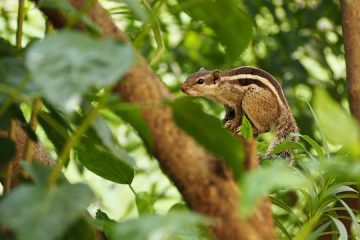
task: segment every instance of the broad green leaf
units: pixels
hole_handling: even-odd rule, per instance
[[[240,199],[241,213],[245,218],[250,214],[253,207],[264,197],[274,190],[281,189],[292,189],[301,187],[306,185],[307,181],[304,177],[290,168],[285,165],[287,163],[276,162],[266,167],[259,168],[247,173],[243,178],[240,183],[240,187],[242,190]]]
[[[7,166],[10,161],[12,160],[16,153],[16,145],[10,138],[0,137],[0,169],[2,169]]]
[[[156,201],[156,199],[153,195],[146,192],[141,192],[136,194],[136,199],[135,197],[136,205],[138,210],[138,214],[141,216],[142,215],[149,214],[153,214],[154,212],[154,205]]]
[[[0,223],[5,224],[16,233],[18,240],[53,240],[60,239],[66,231],[68,227],[76,221],[86,209],[93,200],[94,196],[91,190],[87,185],[81,184],[75,184],[73,185],[65,185],[51,188],[47,188],[40,186],[22,185],[15,189],[3,198],[0,204]]]
[[[95,218],[92,222],[91,220],[92,225],[102,232],[106,235],[107,239],[109,239],[109,233],[111,230],[113,225],[116,225],[117,222],[109,218],[106,213],[98,209],[96,213],[96,220]]]
[[[101,116],[97,116],[93,122],[92,124],[92,128],[98,137],[106,147],[111,149],[115,148],[115,139],[111,131],[106,122]]]
[[[10,98],[14,101],[18,102],[32,99],[39,94],[39,90],[34,84],[30,82],[30,78],[24,66],[23,60],[19,58],[14,57],[0,58],[0,103],[2,104]]]
[[[192,101],[188,98],[179,98],[171,103],[173,114],[176,124],[194,138],[199,143],[219,157],[223,158],[232,170],[236,178],[238,179],[243,168],[243,162],[244,154],[243,145],[227,130],[223,127],[219,119],[213,116],[206,114],[202,109],[200,105]]]
[[[343,223],[337,219],[331,216],[330,217],[335,224],[339,232],[340,236],[340,240],[348,240],[348,236],[347,231]]]
[[[49,176],[52,170],[51,166],[47,166],[38,162],[34,161],[30,163],[29,162],[21,161],[20,163],[21,165],[31,177],[32,179],[35,183],[37,185],[47,186]],[[62,174],[58,177],[57,182],[61,184],[66,184],[70,183],[68,181],[63,174]]]
[[[16,47],[12,46],[11,43],[4,39],[0,37],[0,57],[15,57],[18,51]]]
[[[111,86],[123,76],[128,68],[134,63],[135,55],[131,46],[111,39],[103,40],[98,40],[81,33],[67,31],[63,31],[47,36],[41,41],[35,43],[29,47],[25,59],[25,63],[31,74],[34,82],[48,101],[55,106],[59,107],[66,112],[71,112],[77,107],[82,95],[88,90],[90,86],[105,87]]]
[[[63,238],[63,240],[97,240],[96,235],[96,230],[93,226],[89,224],[88,220],[84,217],[82,217],[70,227]]]
[[[198,230],[195,226],[202,224],[207,224],[208,222],[201,217],[197,215],[189,213],[175,213],[164,216],[160,216],[156,215],[152,216],[144,216],[138,219],[132,220],[127,221],[113,226],[112,230],[110,232],[110,239],[115,240],[119,239],[136,240],[175,239],[183,239],[184,236],[181,234],[185,229],[192,230],[192,235],[197,234]]]
[[[38,115],[38,121],[41,126],[44,130],[46,135],[48,138],[53,144],[58,154],[62,151],[66,143],[66,141],[70,136],[67,127],[69,126],[64,125],[62,120],[58,118],[60,117],[57,112],[51,111],[47,112],[43,111],[40,111]]]
[[[323,129],[326,136],[332,143],[346,145],[351,145],[359,141],[359,127],[356,121],[352,118],[350,114],[340,107],[340,105],[330,98],[328,94],[324,90],[318,89],[315,91],[314,108],[315,112],[318,118],[320,126]]]
[[[120,161],[121,160],[129,165],[129,166],[134,167],[135,165],[134,159],[124,150],[119,146],[106,122],[101,116],[97,116],[95,120],[92,125],[92,129],[88,133],[91,138],[92,136],[92,141],[98,141],[95,139],[99,139],[102,143],[104,147],[110,151],[113,155],[118,157]],[[96,136],[93,134],[95,132]]]
[[[96,219],[99,220],[104,220],[115,223],[117,222],[109,218],[107,214],[99,209],[96,211]]]
[[[170,210],[169,208],[168,213],[173,212],[183,211],[188,212],[189,210],[185,202],[179,202],[177,203],[176,203],[170,207]]]
[[[241,134],[244,138],[248,139],[253,138],[253,130],[250,122],[245,115],[243,115],[242,120],[241,130]]]
[[[252,23],[251,19],[248,15],[239,5],[239,1],[233,0],[224,1],[218,0],[211,1],[203,0],[185,0],[179,2],[183,10],[190,15],[193,19],[202,21],[211,28],[212,28],[217,39],[225,46],[226,52],[226,56],[231,60],[237,59],[249,43],[252,36]]]
[[[151,133],[149,128],[143,117],[141,106],[136,104],[130,104],[120,103],[122,104],[118,104],[111,106],[111,109],[124,120],[130,124],[138,133],[141,138],[144,142],[150,153],[153,149],[153,141]]]
[[[89,170],[105,179],[112,181],[116,183],[125,184],[129,184],[132,182],[134,175],[134,171],[130,164],[128,160],[129,157],[125,152],[123,156],[116,155],[111,151],[105,147],[89,137],[83,137],[80,144],[76,148],[77,150],[78,160]]]

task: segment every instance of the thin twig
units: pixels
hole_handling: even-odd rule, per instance
[[[98,114],[99,110],[103,107],[103,105],[106,101],[107,98],[110,91],[110,89],[107,89],[96,107],[92,107],[90,111],[88,112],[86,117],[81,124],[77,129],[73,135],[69,137],[69,138],[62,150],[57,161],[57,163],[52,170],[49,176],[48,181],[48,185],[51,186],[55,186],[58,178],[61,172],[62,168],[65,164],[68,157],[71,151],[81,138],[86,132],[90,126],[91,124]]]
[[[42,102],[40,98],[34,100],[32,108],[32,111],[29,124],[30,124],[31,129],[35,132],[37,127],[38,122],[37,119],[38,112],[39,112],[42,106]],[[32,161],[33,150],[34,148],[34,143],[32,139],[28,137],[26,142],[26,146],[24,152],[24,161],[30,162],[31,161]]]
[[[25,0],[19,0],[18,11],[17,21],[16,42],[16,46],[18,50],[21,49],[22,45],[22,36],[23,30],[22,32],[23,27],[24,13],[24,8]],[[6,171],[6,175],[4,191],[6,193],[10,191],[11,190],[12,174],[13,165],[12,160],[8,165]],[[16,120],[12,118],[10,125],[9,134],[9,138],[15,142],[16,142]]]

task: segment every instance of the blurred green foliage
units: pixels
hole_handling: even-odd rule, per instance
[[[157,164],[150,159],[154,140],[141,114],[142,106],[122,102],[119,97],[111,94],[110,88],[136,60],[133,48],[141,52],[164,83],[176,96],[180,95],[179,87],[187,75],[201,68],[224,70],[243,65],[257,66],[276,76],[281,83],[300,128],[300,143],[286,141],[274,151],[290,150],[294,156],[294,164],[290,165],[281,159],[263,162],[261,168],[242,174],[243,148],[221,126],[219,118],[223,111],[222,106],[205,99],[178,99],[167,104],[171,106],[176,123],[202,145],[226,161],[238,178],[242,197],[240,202],[241,216],[246,217],[263,197],[271,194],[275,223],[281,239],[316,239],[324,233],[337,238],[360,237],[360,229],[357,219],[357,211],[347,205],[345,199],[359,199],[356,187],[360,182],[359,126],[344,108],[347,103],[344,55],[342,40],[339,2],[335,0],[300,0],[288,2],[284,0],[203,1],[123,0],[101,1],[116,21],[132,40],[133,47],[110,40],[98,40],[99,29],[85,16],[64,2],[48,0],[39,2],[53,8],[67,11],[68,27],[79,19],[90,29],[88,35],[61,30],[44,37],[45,19],[31,2],[26,2],[23,37],[24,48],[15,48],[16,16],[17,4],[8,0],[0,3],[0,127],[8,130],[10,118],[17,118],[24,128],[35,140],[39,136],[52,153],[66,167],[77,166],[77,175],[85,175],[90,171],[110,183],[110,189],[123,183],[131,195],[130,204],[125,203],[126,194],[117,197],[115,208],[124,209],[123,214],[112,220],[99,209],[95,219],[85,211],[96,195],[99,200],[94,206],[112,214],[102,203],[108,196],[95,191],[97,183],[79,184],[70,183],[61,176],[48,188],[49,176],[53,176],[56,169],[23,163],[26,172],[32,176],[34,184],[22,179],[20,187],[0,197],[0,238],[19,239],[94,239],[94,229],[102,230],[111,239],[209,239],[202,227],[213,223],[189,211],[174,187],[161,173]],[[29,127],[27,121],[32,101],[40,97],[45,105],[38,115],[40,125],[35,135]],[[0,168],[4,167],[14,155],[14,144],[7,138],[0,138]],[[343,219],[353,219],[353,232],[343,226]],[[266,136],[259,139],[259,152],[267,146]],[[251,128],[249,124],[241,132],[247,137],[252,137]],[[166,208],[159,210],[158,203],[169,201]],[[129,212],[135,212],[137,219],[129,220]],[[176,203],[168,212],[169,203]]]

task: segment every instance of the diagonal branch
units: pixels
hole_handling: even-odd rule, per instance
[[[174,123],[171,110],[167,107],[160,107],[143,110],[143,116],[149,127],[154,140],[153,152],[164,172],[174,183],[191,209],[205,215],[212,217],[218,221],[216,225],[212,227],[212,233],[219,239],[277,239],[271,213],[269,201],[263,201],[249,220],[241,220],[238,215],[238,187],[232,176],[231,172],[223,162],[207,152],[181,130]],[[164,99],[171,99],[171,94],[139,54],[139,61],[126,74],[124,82],[117,84],[116,89],[123,100],[134,103],[157,105]],[[89,8],[86,14],[92,21],[102,29],[101,38],[110,37],[129,42],[129,38],[117,27],[109,15],[95,0],[93,5]],[[67,19],[59,12],[53,9],[41,9],[56,28],[64,28],[67,24]],[[89,1],[83,0],[68,0],[76,9],[80,9]],[[83,23],[77,23],[72,27],[81,31],[88,31]]]

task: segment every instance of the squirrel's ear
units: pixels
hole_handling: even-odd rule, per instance
[[[215,83],[219,81],[221,77],[220,72],[219,70],[215,70],[211,72],[214,82]]]
[[[202,72],[206,71],[206,69],[202,67],[197,71]]]

